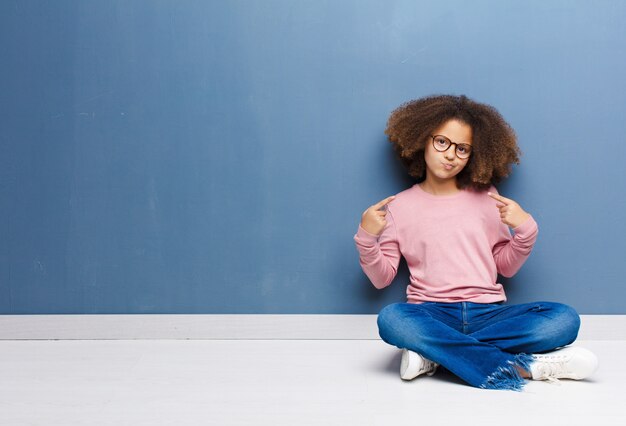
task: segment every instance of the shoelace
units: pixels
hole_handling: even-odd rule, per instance
[[[425,362],[423,364],[420,374],[421,374],[425,372],[429,375],[433,375],[436,371],[438,364],[432,361],[425,359],[424,358]]]
[[[561,385],[561,384],[557,377],[567,373],[567,368],[565,365],[566,359],[561,356],[549,355],[542,357],[536,357],[538,363],[537,369],[539,373],[539,379],[541,380],[545,379],[551,384]]]

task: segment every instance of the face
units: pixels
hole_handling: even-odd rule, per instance
[[[434,148],[432,138],[428,137],[424,155],[427,169],[427,179],[443,182],[451,179],[455,180],[457,174],[461,172],[469,160],[469,158],[463,159],[458,158],[455,152],[457,146],[453,143],[462,143],[472,145],[472,130],[470,126],[456,119],[453,119],[446,122],[434,131],[432,135],[441,135],[445,136],[453,142],[445,152],[439,152]]]

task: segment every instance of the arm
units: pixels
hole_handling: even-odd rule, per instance
[[[381,234],[378,236],[371,234],[366,231],[359,225],[357,233],[353,236],[359,256],[359,260],[361,267],[372,283],[377,289],[381,289],[390,285],[396,275],[401,255],[397,241],[395,223],[391,213],[388,209],[387,216],[387,223]]]
[[[511,277],[516,274],[531,253],[538,234],[538,225],[530,214],[526,221],[513,229],[515,235],[511,237],[507,228],[503,226],[503,231],[499,240],[495,245],[493,249],[493,253],[498,273],[506,277]]]
[[[492,250],[498,273],[506,277],[511,277],[519,270],[530,254],[536,240],[538,232],[538,227],[533,217],[522,209],[520,205],[514,201],[498,194],[493,186],[488,195],[499,203],[495,204],[499,210],[502,223],[512,228],[514,232],[512,239],[507,227],[503,226],[501,228],[498,241],[494,246]]]

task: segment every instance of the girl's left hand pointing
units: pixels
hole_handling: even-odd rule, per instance
[[[515,228],[525,222],[530,216],[530,215],[521,208],[519,204],[512,200],[502,196],[489,192],[488,195],[495,200],[499,202],[496,206],[499,209],[502,222],[510,227]]]

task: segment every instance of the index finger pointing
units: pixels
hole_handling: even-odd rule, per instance
[[[492,198],[496,200],[505,204],[505,205],[509,203],[511,200],[505,197],[503,197],[497,194],[491,192],[486,193]]]
[[[395,198],[395,194],[391,196],[386,198],[379,202],[374,205],[375,207],[375,209],[379,209],[390,202],[391,201]]]

